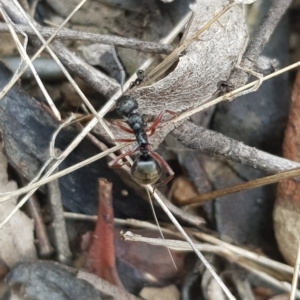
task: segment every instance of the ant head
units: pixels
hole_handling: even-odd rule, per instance
[[[116,106],[116,110],[119,115],[123,117],[128,117],[132,112],[138,108],[138,104],[136,100],[130,96],[121,96],[117,101]]]
[[[140,69],[136,72],[137,77],[140,81],[144,81],[143,80],[145,76],[145,74],[144,70]]]

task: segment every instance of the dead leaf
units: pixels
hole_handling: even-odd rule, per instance
[[[34,245],[34,236],[33,232],[34,228],[33,220],[27,217],[23,212],[19,210],[2,229],[0,229],[0,257],[10,268],[18,263],[30,260],[34,260],[37,258],[36,249]],[[0,191],[1,193],[13,191],[18,189],[16,182],[8,180],[7,167],[7,161],[1,149],[0,154]],[[16,198],[13,198],[8,201],[0,204],[0,221],[2,222],[14,208],[16,204]]]
[[[170,193],[172,196],[172,200],[176,205],[180,206],[184,205],[185,200],[197,196],[198,194],[195,187],[194,186],[186,177],[182,176],[179,177],[172,181],[172,187]]]
[[[300,230],[300,224],[299,220],[300,214],[300,184],[292,180],[284,180],[278,184],[276,201],[273,214],[274,222],[274,229],[279,248],[286,261],[291,265],[294,265],[296,258],[297,251],[300,240],[299,232]],[[293,88],[292,97],[290,105],[289,116],[283,144],[283,156],[293,161],[300,162],[300,146],[299,142],[300,134],[300,72],[298,72]]]
[[[118,238],[119,239],[115,239],[115,246],[118,259],[120,266],[120,261],[124,265],[123,270],[124,274],[126,271],[126,277],[130,279],[132,283],[135,280],[147,282],[148,280],[148,285],[162,286],[174,281],[181,276],[184,269],[184,263],[185,253],[178,251],[171,251],[174,260],[177,268],[176,270],[168,252],[166,248],[161,246],[156,246],[141,242],[136,242],[132,243],[126,242]],[[160,238],[159,232],[145,229],[134,229],[133,232],[140,235],[147,237]],[[164,234],[166,239],[170,238],[171,239],[175,237],[169,234]],[[122,280],[125,276],[120,274]],[[120,232],[120,229],[116,229],[117,232]],[[131,265],[131,268],[126,267]]]
[[[164,78],[149,86],[141,87],[136,89],[132,92],[132,96],[138,100],[140,111],[147,115],[155,116],[163,110],[168,109],[177,112],[184,111],[200,105],[209,99],[217,90],[218,83],[227,79],[243,53],[247,42],[247,30],[242,9],[236,4],[207,30],[199,36],[198,41],[190,44],[180,58],[177,66],[174,71]],[[229,0],[198,0],[191,8],[194,13],[194,17],[186,35],[187,39],[209,21],[227,5],[229,4]]]
[[[98,194],[99,202],[97,223],[92,238],[91,245],[88,252],[88,256],[86,264],[86,268],[91,272],[113,284],[120,287],[123,287],[122,283],[119,278],[116,268],[115,259],[114,234],[114,217],[112,203],[112,184],[102,178],[98,180]]]

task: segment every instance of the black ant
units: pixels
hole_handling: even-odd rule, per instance
[[[110,167],[114,168],[123,166],[117,162],[128,156],[140,150],[140,155],[135,160],[131,168],[131,174],[134,180],[141,185],[145,185],[152,184],[158,181],[162,173],[162,167],[167,171],[168,175],[159,185],[167,184],[174,176],[174,172],[164,159],[158,154],[150,150],[150,145],[148,141],[148,137],[153,135],[165,112],[172,114],[174,114],[173,112],[166,110],[160,113],[153,122],[149,128],[141,115],[137,112],[138,104],[136,100],[130,96],[122,96],[117,101],[116,106],[116,110],[119,115],[122,116],[126,123],[129,125],[130,129],[121,123],[116,123],[119,128],[128,133],[134,134],[138,145],[133,149],[116,157],[113,161],[109,163]],[[118,139],[119,142],[130,142],[135,140],[127,139]]]
[[[143,81],[145,77],[145,74],[144,70],[140,69],[136,72],[137,79],[136,77],[135,81],[133,81],[130,83],[130,87],[129,88],[131,89],[136,86],[140,85]]]

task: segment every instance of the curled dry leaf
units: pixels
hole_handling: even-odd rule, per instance
[[[282,181],[278,184],[276,201],[273,214],[275,233],[279,248],[286,261],[290,264],[294,265],[296,258],[297,251],[300,240],[299,232],[300,230],[300,224],[299,220],[300,214],[300,203],[299,199],[300,189],[300,184],[290,179]],[[300,131],[300,72],[298,72],[293,89],[288,121],[283,144],[283,156],[293,161],[300,161],[300,147],[299,143]]]
[[[218,83],[221,81],[226,81],[233,69],[239,61],[245,49],[248,35],[243,12],[241,6],[235,5],[215,22],[203,33],[199,36],[197,41],[190,44],[181,55],[178,63],[174,71],[164,78],[149,86],[140,87],[132,91],[132,96],[138,100],[140,110],[143,114],[154,116],[166,108],[176,112],[184,111],[200,105],[212,97],[217,90]],[[195,4],[191,6],[194,15],[185,35],[185,40],[190,38],[194,34],[232,1],[226,0],[197,0]]]
[[[22,211],[18,211],[2,229],[0,229],[0,258],[10,267],[14,266],[16,263],[36,259],[37,256],[34,244],[34,233],[33,235],[34,226],[33,221],[26,216]],[[1,193],[16,190],[18,189],[16,182],[8,180],[7,167],[7,161],[2,151],[2,146],[1,144],[0,159],[0,189]],[[14,208],[16,204],[16,197],[6,202],[0,204],[0,221],[2,222]]]

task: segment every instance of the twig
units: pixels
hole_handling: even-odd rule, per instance
[[[257,254],[253,252],[230,244],[220,240],[214,237],[201,232],[191,232],[194,237],[202,237],[201,239],[218,247],[214,247],[210,248],[206,246],[203,249],[203,244],[195,243],[195,245],[199,250],[212,251],[217,254],[228,257],[231,257],[231,260],[238,263],[241,259],[243,261],[246,259],[275,270],[289,274],[293,274],[293,268],[289,266],[271,259],[262,255]],[[162,246],[169,247],[175,250],[185,251],[192,250],[189,244],[185,241],[173,240],[168,239],[166,240],[154,238],[149,238],[134,234],[130,232],[126,232],[125,234],[121,234],[125,240],[145,242],[158,246]]]
[[[21,0],[19,1],[21,5],[28,14],[30,10],[30,9],[29,5],[28,0]]]
[[[69,243],[67,234],[65,221],[63,213],[63,209],[61,195],[58,180],[55,180],[48,184],[48,196],[51,204],[52,220],[52,228],[54,233],[55,239],[55,244],[57,253],[57,257],[60,262],[67,264],[71,262],[72,254],[69,247]]]
[[[158,54],[167,54],[171,53],[174,49],[174,47],[170,45],[146,41],[130,38],[126,38],[115,36],[98,34],[94,33],[84,32],[64,28],[56,35],[55,39],[64,40],[72,40],[111,45],[118,47],[128,48],[147,53]],[[55,32],[55,29],[46,27],[38,27],[39,31],[46,40]],[[30,26],[20,24],[16,26],[16,31],[18,32],[22,31],[29,35],[35,35],[34,31],[32,30]],[[9,30],[8,26],[4,23],[0,23],[0,32],[8,32]]]
[[[213,247],[205,244],[195,244],[196,247],[202,251],[209,251],[219,255],[223,256],[232,262],[240,265],[261,278],[265,281],[285,291],[291,291],[291,285],[286,282],[282,282],[278,280],[266,273],[261,271],[254,268],[248,263],[244,261],[240,260],[226,247],[222,247],[222,245],[214,246]],[[145,242],[153,245],[169,247],[171,249],[178,250],[182,250],[186,251],[191,248],[189,244],[183,241],[171,240],[164,240],[156,238],[149,238],[129,232],[125,233],[121,232],[121,236],[126,241]],[[298,298],[300,293],[298,289],[296,292]]]
[[[81,214],[77,213],[69,212],[64,212],[64,217],[69,220],[82,221],[87,221],[96,222],[98,217],[95,214],[94,216]]]
[[[289,274],[293,274],[293,267],[277,261],[271,259],[263,255],[254,252],[231,244],[223,241],[211,235],[202,232],[196,231],[189,231],[196,239],[199,239],[211,244],[221,247],[222,249],[226,249],[226,254],[229,251],[233,253],[236,260],[240,258],[246,259],[275,270]],[[115,219],[115,224],[119,225],[130,226],[136,228],[144,228],[156,230],[156,226],[153,224],[145,221],[141,221],[133,219],[129,219],[125,220],[121,219]],[[69,213],[65,213],[66,218],[70,218],[74,219],[79,217],[79,220],[91,217],[79,214]],[[171,229],[161,228],[167,234],[177,235],[180,239],[180,235],[170,230]],[[190,246],[185,242],[186,247],[190,248]]]
[[[48,258],[52,254],[54,250],[49,241],[45,225],[43,221],[41,209],[38,201],[36,195],[32,195],[28,202],[27,201],[27,206],[29,213],[30,217],[33,218],[34,222],[35,229],[35,233],[38,240],[38,250],[40,257],[44,258]]]
[[[144,221],[133,219],[122,219],[116,218],[114,219],[115,225],[122,226],[120,225],[126,226],[130,226],[136,228],[144,228],[157,231],[157,226],[153,224],[146,221]],[[97,220],[97,216],[93,216],[76,213],[68,212],[64,212],[64,217],[67,219],[81,221],[87,221],[96,222]],[[171,231],[164,228],[161,228],[164,233],[173,234],[174,236],[174,232],[171,232]],[[178,233],[179,237],[182,237],[179,235]]]
[[[292,0],[274,0],[268,12],[264,18],[259,28],[253,37],[248,46],[244,54],[240,63],[240,67],[252,70],[255,65],[258,58],[271,36],[283,15],[291,4]],[[236,68],[230,77],[229,80],[234,86],[238,87],[242,86],[246,83],[248,79],[250,74],[244,71]]]
[[[192,251],[191,247],[190,246],[187,242],[183,241],[166,239],[156,238],[151,238],[145,237],[141,235],[135,234],[129,231],[124,232],[122,230],[120,233],[121,238],[125,240],[123,241],[142,242],[147,243],[151,245],[157,246],[161,246],[169,248],[176,251]],[[228,255],[228,251],[223,248],[219,246],[207,244],[201,243],[203,244],[196,244],[196,246],[200,251],[205,252],[210,252],[218,254],[227,252]]]
[[[243,56],[241,65],[244,66],[242,62],[247,60],[251,62],[251,63],[256,62],[258,58],[274,31],[282,17],[292,2],[292,0],[274,0],[268,12],[264,18],[259,28],[256,33],[253,37]],[[245,67],[249,67],[249,65],[245,65]]]
[[[185,123],[173,131],[174,136],[183,144],[190,149],[198,150],[207,155],[217,157],[221,157],[255,168],[271,173],[275,173],[292,169],[299,168],[300,164],[265,152],[246,145],[240,142],[216,132],[204,128],[196,125],[190,122],[185,122]]]

